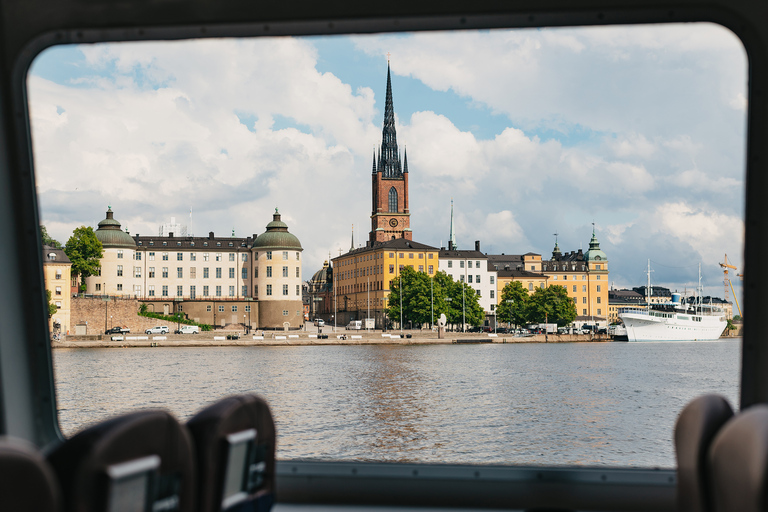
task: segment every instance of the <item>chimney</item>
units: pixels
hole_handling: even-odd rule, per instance
[[[213,239],[214,237],[214,232],[210,231],[212,232],[209,232],[209,239]]]
[[[169,232],[168,237],[171,238],[175,235],[174,234],[173,232]]]
[[[480,250],[480,241],[478,240],[479,241],[475,241],[475,250],[479,252]]]

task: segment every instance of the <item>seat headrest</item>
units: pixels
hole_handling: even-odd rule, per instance
[[[65,442],[48,457],[59,477],[62,487],[66,509],[82,511],[101,510],[107,501],[108,473],[111,467],[149,457],[159,458],[158,472],[161,497],[165,494],[178,501],[180,510],[193,510],[195,473],[192,443],[188,432],[170,413],[160,410],[136,412],[108,420],[80,432]]]
[[[36,512],[40,511],[53,512],[59,511],[61,498],[58,483],[52,469],[34,447],[18,439],[2,438],[0,442],[0,509],[18,512]]]
[[[711,500],[707,483],[707,454],[712,441],[719,430],[733,415],[733,411],[726,399],[718,395],[704,395],[693,400],[681,411],[675,426],[674,435],[678,472],[677,485],[678,509],[687,512],[706,512],[711,510],[710,505]]]
[[[226,467],[229,447],[227,440],[228,436],[253,429],[256,435],[254,460],[263,466],[259,476],[261,481],[251,492],[251,501],[261,500],[260,508],[268,508],[271,504],[274,487],[276,437],[274,421],[267,402],[257,395],[246,394],[224,398],[199,412],[188,421],[187,426],[192,435],[198,460],[198,479],[200,483],[197,498],[200,512],[211,512],[221,510],[225,484]]]
[[[715,437],[709,453],[710,473],[710,484],[712,488],[713,512],[760,512],[768,509],[768,430],[768,405],[754,405],[742,412],[726,424]]]

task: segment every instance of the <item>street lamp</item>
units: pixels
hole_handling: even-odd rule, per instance
[[[452,298],[450,297],[446,297],[445,300],[448,304],[450,306],[451,301],[452,303]]]

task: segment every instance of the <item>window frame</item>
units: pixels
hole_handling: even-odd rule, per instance
[[[35,20],[25,12],[6,12],[6,24],[19,29],[3,37],[10,41],[7,59],[14,71],[5,79],[7,93],[17,106],[22,104],[24,71],[38,51],[59,39],[87,42],[102,40],[199,37],[204,26],[206,36],[267,33],[262,27],[269,26],[269,34],[367,32],[421,28],[446,29],[607,24],[653,22],[715,21],[729,28],[741,38],[750,56],[750,92],[764,89],[768,81],[768,30],[761,15],[747,0],[714,0],[705,4],[656,4],[647,0],[590,0],[542,5],[531,0],[494,6],[491,15],[486,2],[461,5],[461,15],[457,15],[453,4],[433,5],[426,14],[412,4],[385,5],[381,14],[376,6],[340,5],[326,13],[321,5],[286,11],[294,6],[264,5],[240,10],[235,18],[228,18],[224,6],[196,17],[180,8],[166,27],[158,26],[162,6],[148,4],[140,5],[126,28],[105,0],[93,0],[104,8],[89,9],[94,13],[77,12],[66,0],[60,6],[60,18]],[[380,503],[415,503],[417,495],[432,504],[482,505],[504,497],[532,508],[550,503],[581,504],[584,509],[595,503],[609,503],[618,488],[599,483],[616,474],[607,469],[559,468],[502,468],[495,482],[473,474],[474,468],[450,470],[446,467],[440,477],[414,485],[416,475],[406,474],[407,464],[297,462],[278,463],[277,480],[296,484],[306,500],[332,503],[328,483],[355,482],[361,490],[366,484],[340,475],[352,473],[351,468],[364,467],[375,469],[378,479],[387,479],[390,489],[410,485],[417,489],[400,493]],[[39,447],[54,444],[62,437],[56,432],[50,349],[34,346],[48,328],[38,308],[10,307],[0,318],[6,326],[5,318],[24,319],[7,336],[30,353],[2,377],[0,384],[24,383],[24,390],[40,390],[27,395],[46,398],[30,415],[8,403],[2,404],[2,417],[31,417],[39,421],[18,421],[25,425],[37,425],[30,435]],[[766,159],[757,159],[768,138],[765,99],[749,96],[746,154],[747,182],[756,186],[746,187],[745,227],[746,233],[745,264],[750,270],[749,280],[758,285],[744,287],[745,318],[759,318],[760,292],[768,282],[768,272],[759,264],[768,244],[768,206],[759,203],[766,190],[761,177],[768,174]],[[18,193],[19,200],[5,202],[18,213],[6,218],[17,219],[24,229],[14,230],[10,220],[1,220],[20,256],[6,256],[2,263],[17,275],[35,275],[34,266],[40,262],[39,241],[22,233],[36,233],[33,173],[24,157],[32,153],[26,126],[29,118],[9,119],[6,137],[9,154],[0,157],[12,160],[20,178],[11,181],[7,170],[0,179],[10,182],[0,189]],[[756,330],[745,329],[743,348],[753,356],[742,362],[741,407],[768,401],[768,381],[760,375],[768,365],[768,341],[761,340]],[[670,477],[670,471],[628,471],[624,467],[624,478],[644,485],[623,487],[627,500],[642,496],[642,488],[653,491],[641,499],[648,508],[668,508],[675,495],[663,481]],[[475,478],[483,478],[484,493],[469,500],[450,501],[463,496],[457,488]],[[29,377],[35,369],[48,370],[49,382],[35,382]],[[592,489],[592,498],[568,496],[566,491]],[[327,480],[321,484],[311,481],[310,475],[324,475]],[[375,498],[374,481],[366,497]],[[227,25],[227,21],[241,23],[237,29]],[[361,503],[345,496],[343,503]],[[550,498],[538,496],[545,487]],[[153,30],[146,32],[138,26],[150,26]],[[445,481],[457,484],[446,490]],[[266,25],[263,20],[283,20]],[[290,499],[290,489],[280,500]]]

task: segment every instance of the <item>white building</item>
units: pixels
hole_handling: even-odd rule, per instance
[[[492,315],[497,302],[496,291],[496,272],[488,269],[487,256],[480,251],[480,241],[475,241],[475,250],[456,250],[451,242],[448,249],[442,247],[438,254],[438,270],[446,272],[455,281],[465,282],[478,293],[480,304],[487,315]]]

